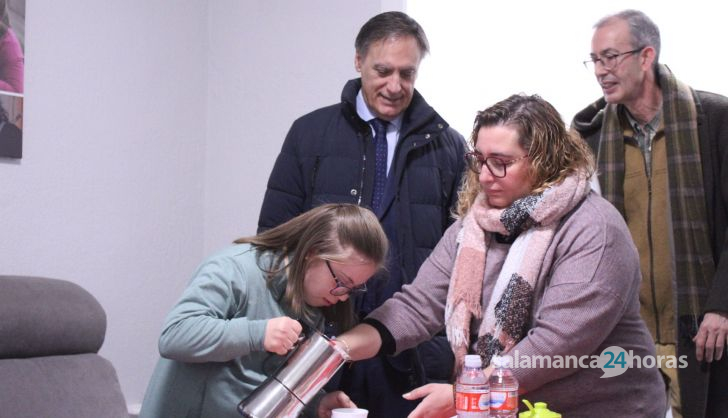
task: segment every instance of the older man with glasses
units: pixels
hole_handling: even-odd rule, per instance
[[[642,316],[651,332],[659,355],[687,359],[687,368],[677,368],[674,363],[662,361],[660,367],[667,386],[673,417],[728,417],[728,365],[725,352],[728,338],[728,118],[728,97],[695,90],[676,79],[667,66],[659,64],[660,38],[658,27],[641,11],[626,10],[600,19],[595,26],[590,57],[584,64],[593,70],[604,96],[576,115],[571,125],[589,144],[597,157],[600,186],[604,195],[624,216],[640,255],[642,278],[640,297]]]

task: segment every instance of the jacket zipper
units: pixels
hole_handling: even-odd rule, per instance
[[[366,155],[365,151],[362,155],[361,172],[359,189],[358,194],[357,205],[361,207],[362,201],[363,189],[364,185],[366,166]]]
[[[365,178],[366,170],[366,143],[368,139],[368,136],[360,131],[356,133],[359,139],[361,154],[361,159],[360,180],[358,188],[357,197],[357,205],[360,206],[362,205],[363,194]],[[372,129],[367,124],[367,129]]]
[[[318,170],[320,162],[320,156],[316,156],[316,157],[312,171],[311,178],[311,188],[310,195],[312,196],[315,190],[315,183],[317,178]]]
[[[647,226],[649,257],[649,277],[651,289],[651,293],[653,312],[655,320],[656,332],[656,341],[661,342],[660,329],[660,322],[659,313],[657,308],[656,289],[654,273],[654,255],[652,229],[652,208],[653,204],[652,199],[651,165],[647,168],[647,163],[646,156],[643,155],[643,160],[647,181],[648,189]],[[652,140],[648,146],[648,152],[651,156],[652,148]]]

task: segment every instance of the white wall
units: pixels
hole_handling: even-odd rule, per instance
[[[431,56],[423,62],[417,84],[418,88],[438,111],[459,131],[467,137],[471,131],[475,113],[515,93],[539,94],[555,106],[568,124],[574,114],[602,95],[593,75],[581,63],[589,57],[594,23],[603,16],[628,8],[640,9],[649,15],[660,28],[662,39],[661,62],[668,64],[678,78],[696,88],[728,95],[728,81],[725,74],[728,57],[721,46],[728,37],[728,27],[725,23],[728,4],[707,0],[692,0],[688,3],[669,0],[614,0],[606,2],[554,0],[550,1],[534,0],[509,1],[456,0],[448,2],[436,2],[428,0],[408,0],[407,11],[424,26],[431,44]]]
[[[207,170],[205,188],[205,249],[207,253],[226,245],[239,236],[254,234],[267,179],[286,134],[294,119],[317,108],[338,102],[345,81],[357,76],[354,67],[354,39],[361,25],[370,17],[381,11],[380,1],[343,1],[329,0],[240,2],[235,0],[210,2],[208,125],[209,142],[206,151]]]
[[[353,39],[362,22],[380,11],[401,8],[402,0],[326,1],[140,0],[108,2],[29,0],[27,4],[24,156],[22,160],[0,159],[0,274],[38,275],[69,279],[89,290],[103,304],[108,316],[107,338],[101,351],[116,367],[128,404],[139,404],[157,358],[157,339],[164,318],[203,257],[241,235],[254,233],[266,180],[286,132],[294,118],[317,107],[337,102],[345,80],[353,76]]]
[[[27,2],[26,27],[26,82],[23,160],[0,160],[0,271],[4,274],[39,275],[73,280],[91,292],[105,308],[108,318],[107,338],[100,353],[115,364],[128,402],[139,403],[156,358],[156,344],[161,320],[202,254],[203,168],[206,110],[206,4],[195,0],[179,1],[174,9],[165,1],[108,2],[33,0]]]

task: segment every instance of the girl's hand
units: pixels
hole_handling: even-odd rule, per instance
[[[343,391],[336,391],[334,392],[328,393],[322,397],[317,410],[317,414],[319,418],[331,418],[332,410],[338,408],[355,408],[357,407]]]
[[[265,350],[280,355],[285,355],[297,342],[303,326],[297,321],[291,318],[283,316],[270,319],[267,323],[265,333],[263,345]]]
[[[406,400],[412,400],[424,398],[420,404],[408,416],[408,418],[445,418],[454,416],[456,414],[453,396],[453,385],[449,384],[436,384],[432,383],[419,387],[410,392],[403,395]]]

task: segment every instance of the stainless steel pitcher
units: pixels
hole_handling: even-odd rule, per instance
[[[272,417],[295,418],[319,391],[348,359],[345,353],[335,346],[334,342],[321,333],[316,331],[303,340],[278,370],[238,405],[238,410],[243,417],[250,418],[268,418]]]

